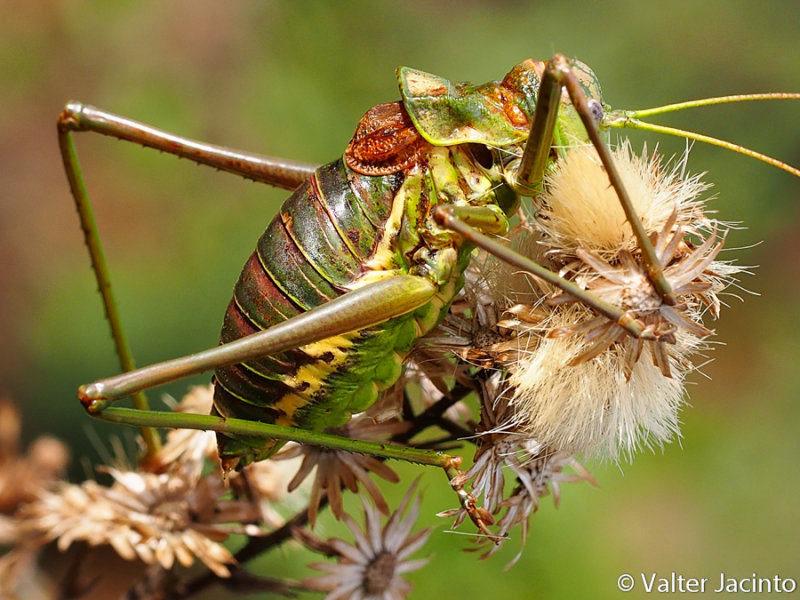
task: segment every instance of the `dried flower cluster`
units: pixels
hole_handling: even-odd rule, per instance
[[[720,225],[704,216],[700,196],[709,186],[685,174],[685,160],[666,170],[657,156],[638,157],[626,142],[614,151],[615,162],[651,239],[678,301],[673,307],[665,304],[648,279],[643,259],[603,168],[593,148],[573,148],[548,177],[543,195],[538,201],[534,230],[524,230],[511,239],[522,253],[532,257],[599,298],[620,307],[642,324],[652,340],[633,339],[623,328],[582,303],[488,258],[479,277],[473,277],[470,305],[481,304],[485,312],[495,307],[493,337],[463,353],[468,359],[489,362],[508,371],[508,405],[514,409],[501,429],[525,434],[553,451],[618,459],[620,455],[631,456],[637,448],[667,443],[678,431],[678,412],[684,401],[683,379],[693,367],[690,356],[706,348],[703,338],[712,332],[701,323],[706,311],[716,318],[720,307],[719,295],[738,268],[717,258],[723,242],[716,239]]]
[[[500,541],[507,539],[513,527],[520,526],[522,548],[527,540],[529,516],[539,508],[539,498],[552,493],[556,507],[560,500],[560,483],[584,481],[596,484],[587,470],[569,455],[546,448],[525,433],[504,431],[509,415],[508,398],[502,395],[502,372],[497,372],[489,378],[481,381],[481,423],[476,427],[477,448],[472,466],[454,480],[454,484],[463,486],[470,482],[471,493],[477,501],[482,499],[482,510],[493,517],[505,511],[496,523],[496,530],[493,537],[476,537],[478,544],[493,543],[484,558],[491,556],[500,548]],[[464,507],[439,513],[442,517],[456,516],[454,527],[458,527],[467,517]],[[513,476],[515,484],[509,493],[507,475]],[[522,556],[520,551],[508,566],[512,565]],[[565,466],[571,466],[573,473],[563,471]]]
[[[342,501],[342,490],[346,489],[357,494],[360,483],[383,514],[389,514],[389,508],[379,489],[369,475],[370,471],[388,482],[395,483],[399,481],[397,474],[387,465],[372,456],[297,444],[293,444],[276,456],[275,460],[294,458],[302,456],[302,464],[293,479],[289,482],[288,491],[293,492],[315,468],[315,476],[310,494],[309,511],[309,522],[314,525],[324,492],[335,516],[340,519],[344,516]],[[328,432],[363,440],[371,440],[386,439],[388,432],[407,429],[401,421],[393,421],[385,424],[374,423],[370,417],[362,414],[353,418],[348,424],[342,427],[328,430]]]
[[[37,500],[24,506],[20,514],[29,530],[42,535],[42,541],[58,540],[57,547],[64,552],[73,542],[83,541],[92,546],[109,545],[122,557],[129,560],[137,558],[146,564],[157,564],[167,570],[177,563],[189,567],[197,557],[219,576],[229,576],[228,566],[235,562],[231,554],[220,542],[233,533],[256,535],[263,533],[258,526],[249,524],[259,521],[258,506],[248,500],[228,498],[228,492],[217,472],[209,474],[205,462],[214,448],[213,435],[204,432],[172,433],[163,449],[165,470],[157,473],[110,467],[104,469],[114,480],[109,488],[89,479],[79,485],[61,482],[51,490],[41,489]],[[211,400],[207,389],[197,389],[187,397],[186,404],[195,407],[202,405],[204,396]]]
[[[471,491],[483,521],[494,524],[493,535],[478,540],[496,542],[484,556],[492,555],[510,530],[519,525],[523,544],[527,536],[529,516],[539,507],[539,498],[551,491],[558,503],[561,481],[594,480],[574,458],[630,458],[639,447],[665,444],[678,434],[678,413],[685,401],[684,378],[694,367],[691,357],[707,348],[704,338],[712,333],[701,321],[706,312],[717,318],[721,304],[719,296],[740,269],[717,259],[725,238],[716,233],[725,227],[705,216],[701,195],[709,188],[697,176],[686,175],[686,155],[669,169],[654,155],[636,156],[626,141],[613,152],[616,166],[640,216],[678,302],[674,305],[665,304],[650,282],[642,254],[594,148],[573,147],[548,176],[533,217],[521,213],[520,224],[508,237],[515,249],[605,301],[622,308],[641,324],[649,339],[634,339],[624,328],[559,290],[490,256],[480,256],[468,270],[464,294],[440,329],[447,332],[452,349],[477,368],[482,421],[475,429],[476,453],[473,466],[453,481]],[[461,523],[469,512],[463,507],[441,513]]]
[[[263,461],[222,477],[213,432],[178,430],[170,432],[158,454],[137,468],[101,467],[114,481],[107,487],[91,479],[75,485],[57,479],[66,462],[62,445],[58,465],[49,450],[50,463],[37,464],[46,456],[38,451],[48,439],[35,444],[27,457],[17,456],[18,415],[9,404],[0,404],[4,427],[0,441],[0,487],[9,505],[13,489],[18,496],[7,512],[17,511],[13,516],[2,515],[2,542],[18,545],[0,559],[3,597],[16,597],[29,587],[27,579],[47,580],[46,572],[36,570],[36,549],[52,541],[62,553],[77,542],[112,548],[121,558],[141,563],[141,577],[130,593],[153,594],[171,581],[151,569],[158,566],[162,573],[200,561],[218,578],[237,580],[236,587],[285,592],[292,587],[331,591],[330,597],[342,597],[340,588],[363,588],[361,597],[402,598],[412,587],[401,575],[425,563],[408,559],[426,540],[430,531],[410,533],[420,509],[417,500],[404,518],[415,485],[381,531],[379,513],[390,514],[389,507],[368,472],[395,483],[398,476],[386,465],[372,457],[296,446],[287,449],[277,460]],[[316,551],[339,556],[339,566],[331,566],[332,575],[291,583],[255,578],[238,569],[237,560],[223,542],[235,532],[254,540],[274,536],[278,543],[294,538]],[[356,416],[340,433],[381,440],[410,428],[390,406],[396,405],[399,386],[373,407],[383,422],[368,414]],[[358,540],[354,547],[336,539],[327,542],[300,528],[306,517],[313,521],[326,494],[336,516],[349,526]],[[342,509],[341,494],[343,486],[356,493],[361,483],[376,506],[365,505],[366,526],[364,530]],[[209,412],[212,400],[212,389],[195,387],[174,409],[181,412]],[[289,521],[282,515],[309,494],[302,482],[316,466],[316,473],[308,505]],[[83,593],[97,581],[96,575],[74,572],[71,587]],[[39,470],[16,483],[31,482],[14,487],[10,478],[27,471],[36,464]],[[348,567],[357,552],[363,552],[360,567]],[[319,562],[311,566],[326,570]]]

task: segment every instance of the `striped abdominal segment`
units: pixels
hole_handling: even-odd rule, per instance
[[[227,311],[221,335],[222,344],[271,327],[379,280],[403,275],[432,282],[435,294],[425,305],[374,326],[354,330],[286,351],[220,369],[215,372],[215,411],[221,415],[317,431],[346,423],[353,414],[364,410],[376,401],[380,393],[399,379],[404,360],[416,340],[438,324],[463,283],[462,273],[469,260],[470,250],[455,233],[439,228],[431,216],[432,207],[443,202],[483,206],[494,202],[491,183],[475,169],[466,154],[457,149],[430,147],[417,164],[394,174],[368,175],[354,171],[341,160],[319,168],[283,205],[277,217],[270,223],[244,268]],[[228,468],[270,457],[283,443],[278,441],[219,436],[220,455]]]
[[[243,269],[227,311],[221,334],[222,344],[272,326],[348,292],[349,284],[365,276],[366,264],[387,235],[384,225],[403,181],[403,174],[369,178],[352,172],[340,160],[318,169],[284,204],[278,216],[270,223]],[[346,423],[351,414],[365,409],[377,399],[377,395],[399,377],[405,356],[420,332],[413,314],[403,315],[378,326],[324,339],[305,346],[215,371],[215,410],[218,414],[316,430]],[[220,437],[220,456],[239,459],[239,465],[268,457],[280,448],[281,442]],[[396,265],[386,264],[383,269],[394,269]]]

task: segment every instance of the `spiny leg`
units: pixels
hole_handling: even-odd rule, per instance
[[[474,497],[457,480],[461,458],[440,451],[409,447],[397,444],[365,441],[319,432],[246,420],[207,415],[110,407],[97,417],[113,423],[150,428],[174,428],[210,431],[236,436],[293,441],[335,450],[359,453],[382,458],[399,460],[443,469],[463,508],[481,532],[495,542],[503,541],[487,529],[492,522],[491,515],[478,506]]]
[[[240,151],[179,136],[89,105],[76,102],[68,102],[58,119],[59,137],[67,136],[74,131],[92,131],[118,139],[132,142],[224,171],[273,186],[289,190],[293,190],[314,172],[318,165]]]
[[[202,352],[156,364],[82,386],[79,390],[79,396],[87,411],[95,415],[103,411],[109,403],[146,389],[210,370],[298,347],[337,335],[374,326],[395,317],[409,313],[429,302],[436,292],[436,287],[428,280],[414,275],[393,275],[346,293],[323,304],[264,330]]]
[[[288,189],[296,188],[314,169],[313,165],[236,151],[174,135],[138,122],[73,101],[66,105],[57,122],[60,151],[97,282],[122,371],[127,372],[135,370],[135,363],[121,320],[111,285],[110,276],[92,207],[79,163],[72,134],[76,131],[91,131],[136,143],[255,180]],[[154,430],[145,427],[142,431],[148,457],[156,452],[160,444],[160,439]],[[133,398],[135,406],[140,409],[148,409],[147,397],[138,391]]]
[[[618,306],[606,302],[572,282],[480,232],[469,224],[468,207],[461,207],[457,210],[450,206],[438,206],[434,212],[434,218],[440,226],[454,231],[468,241],[503,261],[544,280],[562,290],[616,323],[635,338],[654,339],[652,332],[647,331],[642,323],[629,313]]]
[[[524,151],[517,178],[521,188],[536,193],[540,190],[552,143],[554,130],[561,99],[562,89],[566,90],[596,150],[620,201],[623,210],[637,240],[649,279],[665,304],[675,305],[677,300],[663,272],[663,266],[657,256],[653,245],[636,212],[631,199],[623,184],[608,147],[601,136],[596,118],[573,70],[564,56],[557,54],[548,62],[542,79],[530,135]]]
[[[77,157],[73,140],[68,129],[64,128],[60,119],[58,125],[60,149],[71,191],[79,217],[85,243],[89,251],[92,266],[99,289],[122,371],[131,371],[136,368],[111,285],[110,276],[96,222]],[[145,446],[145,459],[154,455],[162,445],[156,430],[144,426],[141,431]],[[140,392],[133,396],[134,405],[139,409],[146,410],[149,405],[145,394]]]

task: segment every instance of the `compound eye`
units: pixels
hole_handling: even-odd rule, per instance
[[[595,122],[598,124],[603,120],[604,115],[604,111],[603,107],[601,103],[595,99],[589,99],[588,104],[589,109]]]

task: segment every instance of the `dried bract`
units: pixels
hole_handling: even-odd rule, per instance
[[[377,508],[384,514],[389,514],[389,508],[382,494],[369,474],[371,472],[388,481],[396,483],[399,479],[395,472],[384,463],[372,456],[308,445],[292,444],[273,458],[277,460],[282,460],[302,457],[302,464],[288,486],[289,492],[295,491],[316,466],[316,470],[310,494],[308,512],[309,520],[312,525],[316,522],[323,492],[327,495],[333,514],[339,519],[343,518],[342,489],[345,488],[357,494],[360,483],[373,500]],[[386,440],[390,434],[407,429],[407,424],[393,419],[384,423],[375,422],[369,414],[363,413],[354,417],[343,427],[327,430],[329,432],[360,440]]]
[[[159,450],[155,458],[150,461],[165,468],[169,465],[181,460],[217,460],[217,446],[214,432],[189,429],[173,429],[167,433],[165,442]],[[188,393],[173,407],[174,412],[193,414],[208,414],[213,404],[213,385],[195,386],[190,388]]]
[[[521,546],[526,542],[530,515],[538,509],[540,498],[552,492],[556,506],[560,499],[560,483],[586,480],[594,485],[594,480],[588,472],[569,455],[555,452],[541,445],[527,433],[514,430],[513,420],[514,408],[508,404],[508,399],[503,393],[502,374],[498,372],[481,382],[481,421],[476,432],[477,449],[472,467],[455,479],[454,484],[468,486],[475,500],[483,499],[482,512],[496,517],[503,513],[496,521],[496,531],[493,538],[479,537],[475,539],[479,545],[491,542],[492,546],[483,558],[493,555],[516,525],[521,526]],[[460,525],[467,515],[463,507],[443,512],[438,516],[456,516],[454,527]],[[517,483],[509,493],[508,475]],[[574,473],[564,471],[565,466],[571,466]],[[520,551],[511,564],[521,556]]]

